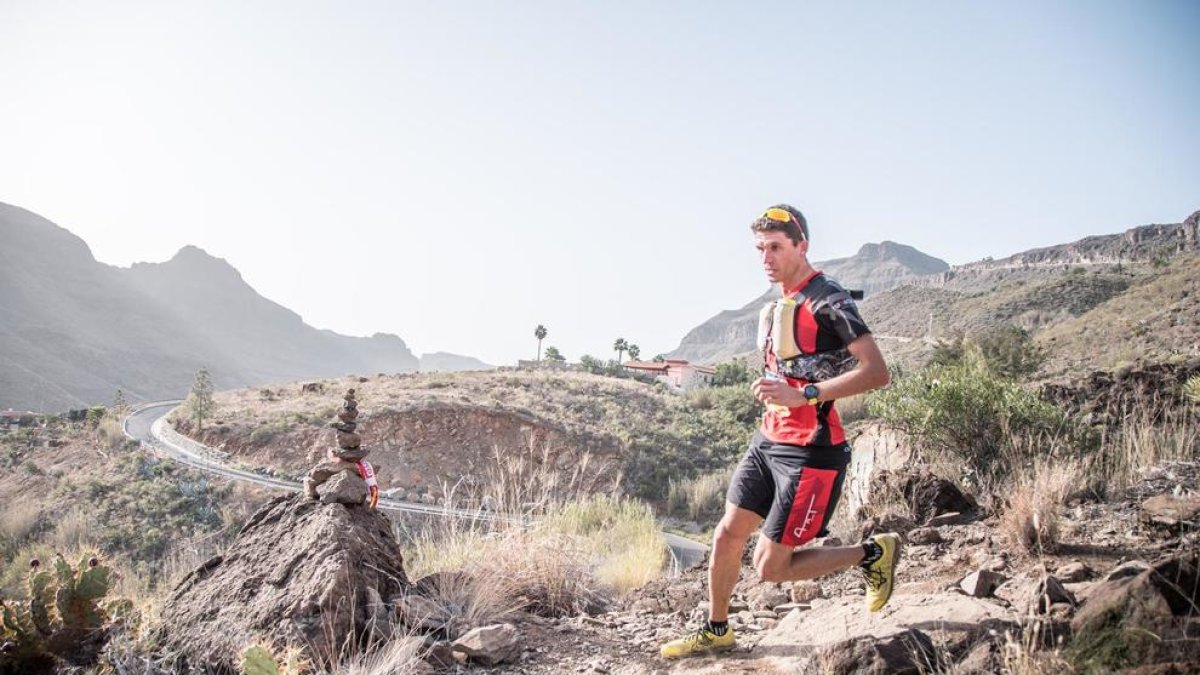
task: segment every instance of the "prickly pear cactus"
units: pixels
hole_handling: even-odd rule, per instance
[[[50,635],[53,631],[51,611],[53,604],[54,591],[51,587],[52,576],[36,558],[31,563],[31,569],[28,581],[29,613],[32,624],[38,633],[43,636]]]
[[[299,650],[291,647],[285,651],[281,659],[277,659],[272,648],[262,644],[254,644],[243,650],[241,654],[241,672],[245,675],[300,675],[308,670]]]
[[[241,655],[241,670],[244,675],[280,675],[279,667],[271,650],[262,645],[253,645],[244,649]]]
[[[54,597],[58,617],[64,629],[75,631],[95,629],[104,623],[106,616],[98,603],[109,591],[110,581],[110,568],[100,564],[97,557],[86,555],[80,561],[78,567],[74,569],[60,556],[55,559],[55,571],[58,582],[58,588]]]
[[[110,587],[111,571],[94,557],[86,555],[74,569],[59,555],[50,569],[36,559],[31,562],[28,583],[28,600],[20,603],[0,602],[0,644],[4,645],[0,658],[0,673],[15,672],[41,672],[51,654],[64,657],[78,656],[80,636],[103,626],[107,617],[100,604]]]

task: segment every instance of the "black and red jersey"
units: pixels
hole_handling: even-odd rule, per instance
[[[767,369],[784,377],[791,386],[801,388],[810,383],[819,383],[852,369],[858,364],[847,348],[850,343],[870,331],[850,294],[837,283],[817,270],[796,288],[785,290],[784,295],[797,301],[794,331],[800,355],[790,359],[777,359],[773,345],[768,344],[764,352]],[[804,446],[835,446],[845,442],[844,432],[833,401],[825,401],[815,406],[806,405],[792,408],[768,407],[762,421],[761,430],[764,436],[775,443]]]

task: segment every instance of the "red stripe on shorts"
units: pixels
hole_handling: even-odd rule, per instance
[[[782,544],[790,546],[801,546],[814,538],[821,530],[829,504],[829,500],[839,472],[834,470],[804,467],[795,490],[795,496],[781,540]]]

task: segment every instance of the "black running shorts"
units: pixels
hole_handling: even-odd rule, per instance
[[[800,446],[776,444],[757,432],[752,439],[748,450],[736,469],[727,492],[727,501],[764,517],[763,534],[775,542],[790,546],[801,546],[816,537],[828,535],[827,527],[839,498],[844,478],[850,459],[850,446],[846,444],[831,446]]]

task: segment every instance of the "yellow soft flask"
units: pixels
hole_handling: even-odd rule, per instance
[[[797,341],[795,333],[796,313],[799,306],[794,298],[784,297],[773,303],[773,313],[770,332],[776,358],[780,360],[792,359],[802,354]]]

